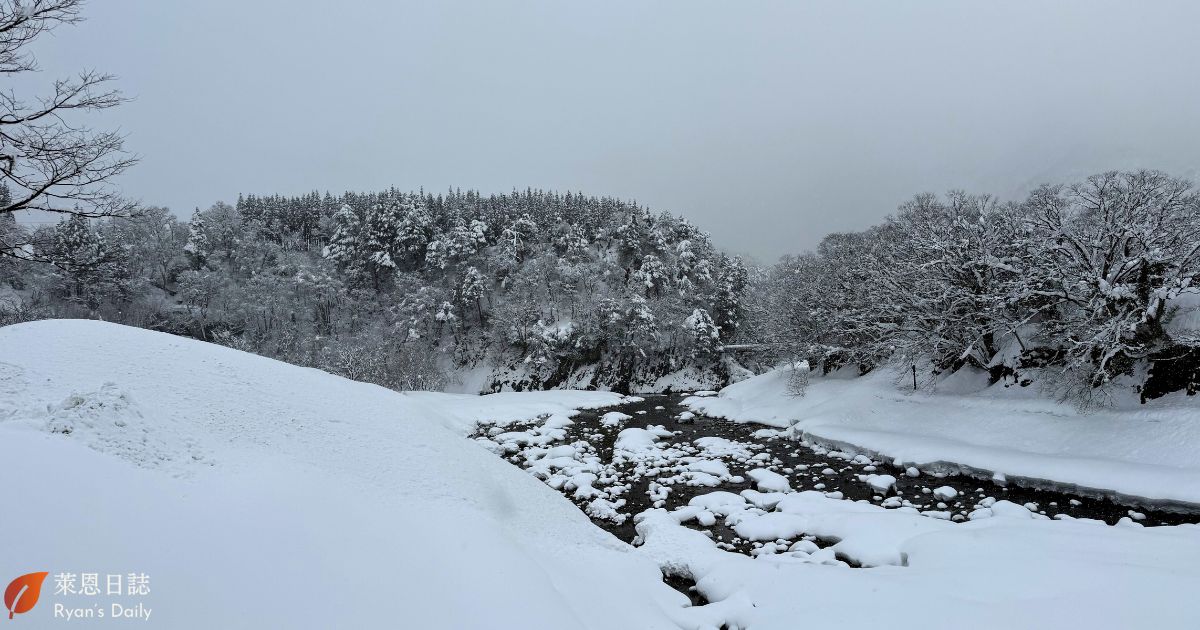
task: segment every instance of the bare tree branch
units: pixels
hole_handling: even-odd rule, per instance
[[[72,119],[80,115],[117,106],[126,101],[119,91],[110,87],[113,76],[87,69],[75,77],[55,80],[48,95],[23,99],[10,90],[0,92],[0,181],[10,193],[0,205],[0,217],[20,211],[44,212],[93,218],[129,215],[137,205],[123,197],[111,182],[139,159],[124,150],[124,137],[116,132],[96,131]],[[26,48],[40,36],[62,25],[79,23],[83,0],[0,0],[0,75],[36,71],[36,63]],[[25,260],[39,259],[28,246],[15,247],[5,243],[0,254]]]

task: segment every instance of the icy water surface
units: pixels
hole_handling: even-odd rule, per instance
[[[815,490],[836,498],[867,501],[884,507],[916,509],[930,517],[963,522],[976,510],[1003,499],[1024,506],[1039,517],[1052,518],[1058,515],[1102,520],[1112,525],[1125,518],[1147,525],[1169,525],[1200,521],[1200,516],[1134,508],[1103,499],[998,484],[970,477],[907,469],[791,439],[778,430],[689,414],[680,403],[686,395],[646,395],[643,401],[579,413],[567,422],[561,416],[501,427],[482,426],[475,438],[514,464],[521,466],[574,501],[595,523],[628,543],[638,544],[633,516],[654,506],[674,510],[695,501],[711,507],[703,519],[687,521],[686,525],[709,533],[720,548],[752,555],[798,546],[818,552],[832,542],[810,537],[770,542],[741,540],[720,516],[720,494],[698,498],[719,491],[741,494],[752,503],[769,511],[781,495],[772,492],[785,478],[789,491]],[[631,432],[617,442],[622,429],[650,429]],[[750,472],[764,469],[777,475],[756,473],[757,483]],[[830,555],[829,562],[845,562]]]

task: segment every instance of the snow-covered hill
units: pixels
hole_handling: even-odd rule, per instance
[[[0,522],[0,580],[35,571],[82,574],[113,574],[144,573],[150,577],[150,593],[140,598],[63,594],[47,579],[39,605],[19,618],[28,627],[50,627],[56,604],[78,609],[141,601],[151,610],[151,628],[673,628],[670,618],[687,600],[662,583],[658,567],[592,524],[566,499],[461,436],[480,418],[517,419],[618,402],[618,395],[590,392],[543,392],[482,397],[399,393],[210,344],[91,320],[50,320],[0,328],[0,458],[4,508]]]

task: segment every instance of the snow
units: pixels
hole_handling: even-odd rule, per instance
[[[1012,481],[1064,487],[1087,493],[1124,496],[1128,500],[1150,504],[1200,504],[1200,399],[1175,393],[1139,406],[1135,400],[1085,414],[1068,405],[1058,404],[1031,388],[980,385],[976,380],[963,376],[946,381],[945,389],[929,393],[913,393],[893,383],[894,375],[883,369],[856,379],[835,375],[812,379],[803,398],[787,394],[787,370],[775,370],[728,386],[716,396],[687,398],[685,403],[698,414],[791,429],[797,436],[844,450],[865,450],[870,456],[923,470],[964,471],[1005,483]]]
[[[755,469],[747,472],[747,475],[755,482],[757,487],[760,492],[768,493],[775,492],[790,492],[791,488],[788,479],[784,476],[766,469]]]
[[[632,419],[632,416],[619,412],[613,411],[605,413],[601,417],[601,423],[605,426],[618,426],[627,420]]]
[[[883,474],[871,474],[862,476],[860,479],[877,492],[885,494],[895,488],[896,480],[895,476]]]
[[[659,437],[663,437],[661,428],[652,427],[642,428],[631,427],[623,430],[618,434],[614,447],[616,451],[620,451],[634,457],[654,452],[659,448],[657,442]]]
[[[747,445],[726,438],[715,436],[707,436],[694,440],[694,444],[702,450],[709,457],[732,457],[741,460],[749,459],[755,455]]]
[[[732,513],[743,510],[747,505],[746,499],[741,495],[726,491],[716,491],[694,497],[689,502],[689,506],[694,506],[722,516],[727,516]]]
[[[642,383],[632,383],[631,386],[636,393],[655,393],[667,391],[688,391],[713,387],[720,385],[719,377],[711,370],[700,369],[694,366],[688,366],[664,375],[650,382]]]
[[[1176,338],[1183,338],[1200,335],[1200,293],[1185,293],[1168,301],[1167,308],[1168,312],[1173,312],[1172,317],[1163,325],[1166,332]]]
[[[674,628],[687,609],[685,597],[662,584],[658,567],[589,522],[575,506],[541,483],[464,438],[475,422],[486,419],[508,422],[540,416],[557,425],[578,408],[611,405],[621,400],[615,393],[565,391],[475,396],[404,394],[192,340],[99,322],[59,320],[14,325],[0,329],[0,459],[5,465],[5,510],[0,537],[22,543],[0,546],[0,566],[52,571],[146,572],[153,580],[146,600],[157,628],[333,627]],[[22,616],[28,627],[45,627],[56,598],[48,589],[38,607]]]
[[[1090,627],[1190,627],[1195,619],[1187,598],[1200,583],[1200,526],[1142,528],[1133,523],[1114,527],[1088,520],[1034,520],[1024,508],[1003,500],[994,502],[995,517],[957,524],[900,510],[829,498],[807,491],[786,495],[772,512],[740,504],[726,493],[696,497],[689,506],[672,512],[655,508],[639,515],[637,529],[645,544],[638,550],[654,559],[666,570],[692,578],[701,594],[714,603],[692,611],[714,627],[725,624],[769,630],[796,628],[798,619],[811,626],[933,628]],[[741,536],[765,542],[752,558],[719,550],[707,535],[679,525],[696,516],[696,506],[716,506]],[[936,602],[936,615],[903,614],[914,602]],[[802,533],[837,542],[822,549],[808,539],[786,544]]]
[[[45,321],[0,328],[0,460],[6,465],[5,511],[0,536],[22,544],[0,546],[0,565],[30,570],[144,572],[151,576],[154,627],[646,628],[792,628],[804,626],[932,628],[1087,627],[1189,627],[1195,620],[1189,597],[1200,587],[1200,526],[1156,527],[1134,510],[1116,526],[1062,516],[1053,521],[1011,501],[980,498],[966,523],[949,522],[943,513],[844,500],[838,493],[769,491],[783,475],[763,468],[751,445],[711,436],[673,447],[663,426],[606,429],[621,451],[642,466],[680,465],[680,474],[720,478],[737,461],[759,489],[704,492],[674,511],[655,507],[634,517],[641,547],[629,547],[598,528],[552,487],[562,488],[597,518],[624,518],[591,443],[562,441],[577,409],[607,407],[627,399],[612,393],[559,391],[471,396],[396,392],[178,337],[90,321]],[[721,550],[710,536],[681,524],[694,522],[704,528],[723,522],[755,546],[751,556]],[[710,604],[696,607],[661,581],[664,573],[690,578]],[[48,592],[25,620],[44,627],[56,596]],[[827,453],[831,460],[853,460],[862,454],[846,443]],[[827,383],[815,378],[807,399],[789,399],[793,406],[809,405]],[[723,393],[709,402],[763,405]],[[931,603],[936,614],[905,614],[917,603]],[[906,421],[921,416],[901,406],[892,423]],[[495,427],[475,441],[466,437],[484,422]],[[505,453],[527,473],[488,450]],[[863,475],[882,485],[888,475]]]
[[[942,486],[932,490],[933,496],[942,501],[953,500],[958,494],[957,490],[948,486]]]
[[[730,472],[726,464],[722,462],[713,460],[697,460],[686,464],[687,471],[700,472],[722,478],[727,478],[731,476]]]

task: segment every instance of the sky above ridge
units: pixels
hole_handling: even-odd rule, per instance
[[[1195,63],[1200,57],[1200,2],[1055,2],[713,2],[698,0],[579,2],[548,1],[322,2],[287,0],[172,2],[93,0],[84,8],[85,23],[57,30],[32,49],[44,71],[14,84],[26,96],[43,92],[53,78],[88,68],[111,72],[132,102],[88,120],[99,128],[120,128],[143,161],[119,181],[128,195],[181,213],[244,193],[300,194],[310,191],[475,188],[487,193],[535,187],[625,198],[688,217],[727,249],[766,260],[812,248],[828,232],[858,230],[877,222],[914,193],[959,188],[1013,198],[1042,182],[1072,180],[1106,169],[1150,167],[1192,177],[1200,171],[1200,87]]]

